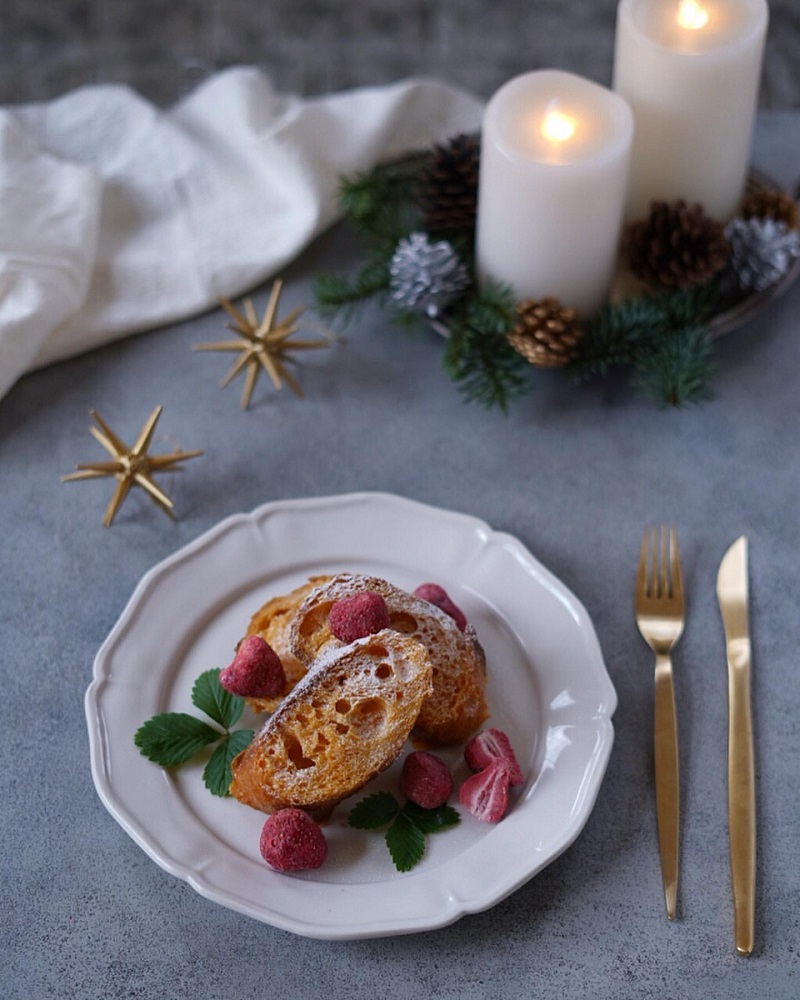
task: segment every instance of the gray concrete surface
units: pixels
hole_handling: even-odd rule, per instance
[[[797,622],[800,469],[797,456],[800,286],[720,345],[716,400],[703,407],[662,414],[620,387],[574,389],[550,374],[506,417],[463,405],[440,369],[441,346],[435,336],[407,337],[370,309],[349,325],[346,342],[303,368],[304,401],[260,387],[252,412],[239,411],[237,387],[218,390],[219,367],[192,354],[192,344],[217,338],[225,319],[216,312],[120,343],[23,378],[0,403],[0,678],[0,828],[3,1000],[307,1000],[318,997],[346,1000],[580,1000],[795,1000],[800,994],[800,844]],[[95,654],[145,571],[228,515],[280,498],[360,490],[383,489],[475,515],[515,534],[579,596],[592,616],[617,693],[616,743],[596,807],[578,840],[542,873],[495,908],[439,931],[376,941],[322,942],[291,936],[211,903],[156,866],[105,811],[92,786],[82,702]],[[257,63],[284,89],[311,94],[427,72],[487,97],[507,78],[526,69],[552,65],[609,82],[615,5],[611,0],[363,0],[359,3],[321,0],[5,0],[0,7],[0,104],[46,99],[82,83],[125,82],[166,104],[208,72],[233,63]],[[663,917],[652,804],[650,658],[632,620],[632,578],[642,524],[674,519],[681,533],[690,618],[677,657],[684,807],[680,913],[673,926]],[[726,709],[722,633],[712,589],[718,558],[741,532],[750,536],[756,673],[754,686],[759,820],[757,942],[749,961],[733,953],[725,810]],[[88,410],[95,407],[120,433],[133,435],[155,403],[165,404],[162,431],[206,452],[172,486],[180,518],[173,524],[142,497],[131,496],[112,529],[100,528],[109,484],[61,484],[58,477],[92,454]],[[755,162],[789,185],[800,171],[800,68],[800,6],[796,0],[773,0]],[[308,304],[316,270],[356,265],[356,250],[336,229],[286,271],[286,304]]]
[[[610,83],[616,0],[337,0],[5,0],[0,7],[0,104],[49,98],[75,86],[98,81],[126,82],[159,103],[168,103],[209,71],[236,63],[253,63],[269,72],[280,89],[312,94],[354,86],[388,82],[413,74],[433,74],[487,98],[508,78],[529,69],[551,67],[578,72],[604,84]],[[796,0],[770,0],[771,25],[768,37],[761,102],[764,109],[800,108],[800,6]]]
[[[239,410],[239,387],[218,388],[228,361],[194,353],[191,345],[219,338],[225,318],[220,311],[127,340],[25,377],[0,402],[0,679],[0,909],[3,919],[0,995],[4,1000],[312,1000],[584,1000],[795,1000],[800,992],[800,808],[797,791],[800,756],[797,616],[800,470],[797,445],[800,285],[761,317],[718,344],[717,399],[700,408],[662,413],[620,386],[573,387],[555,373],[542,373],[533,392],[506,416],[463,404],[440,368],[441,341],[435,334],[408,336],[371,308],[348,325],[346,341],[309,359],[300,376],[307,398],[272,392],[262,378],[249,412]],[[157,866],[107,813],[92,786],[83,702],[95,654],[145,572],[228,515],[277,499],[365,490],[384,490],[477,516],[519,537],[585,604],[594,622],[618,698],[615,745],[594,811],[575,843],[539,875],[494,908],[436,932],[359,942],[321,942],[294,936],[215,905]],[[663,912],[651,781],[652,660],[633,623],[632,589],[642,525],[674,520],[681,534],[688,623],[676,655],[682,779],[682,876],[678,919],[670,925]],[[756,950],[750,960],[735,956],[726,839],[726,690],[723,634],[713,590],[717,564],[730,542],[744,532],[750,538],[759,829]],[[111,529],[101,528],[110,482],[60,484],[59,476],[101,452],[88,433],[90,407],[130,440],[156,403],[164,404],[158,443],[205,450],[169,483],[179,518],[174,524],[140,494],[131,495]],[[310,281],[320,269],[355,267],[359,255],[339,228],[321,239],[285,273],[284,307],[311,302]],[[770,113],[760,120],[755,160],[787,185],[797,174],[800,114]]]

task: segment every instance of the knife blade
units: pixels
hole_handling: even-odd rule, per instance
[[[750,955],[754,941],[755,862],[756,827],[754,763],[751,706],[751,646],[749,626],[748,548],[746,537],[742,536],[731,545],[721,562],[717,579],[717,595],[725,633],[728,670],[728,809],[731,875],[734,906],[734,939],[737,952],[742,955]]]

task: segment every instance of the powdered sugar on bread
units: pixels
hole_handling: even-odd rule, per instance
[[[287,594],[274,597],[261,606],[252,616],[248,625],[246,635],[259,635],[274,649],[281,661],[286,678],[284,689],[274,698],[247,698],[248,705],[256,712],[273,712],[306,672],[306,665],[297,659],[292,652],[290,631],[293,618],[302,601],[308,593],[329,579],[329,576],[314,576]]]
[[[488,714],[484,696],[485,680],[485,658],[473,627],[468,624],[462,632],[450,616],[431,603],[408,593],[381,578],[351,573],[340,573],[317,587],[305,596],[293,617],[290,630],[290,643],[293,654],[301,662],[310,666],[321,654],[344,647],[342,643],[332,635],[328,621],[331,607],[338,601],[354,594],[369,591],[379,594],[386,600],[392,630],[420,641],[427,649],[432,664],[433,690],[423,703],[413,734],[420,745],[437,746],[461,742],[473,735]]]
[[[426,648],[416,640],[390,629],[323,653],[249,745],[232,763],[231,794],[245,804],[269,812],[289,806],[301,807],[319,818],[326,817],[340,800],[358,789],[396,760],[432,689],[432,667]]]

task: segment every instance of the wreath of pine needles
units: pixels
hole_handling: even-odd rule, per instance
[[[636,392],[663,408],[700,403],[713,397],[712,384],[716,371],[714,341],[709,324],[726,299],[720,277],[687,290],[657,292],[610,304],[583,325],[584,333],[570,362],[560,371],[575,384],[606,378],[622,370]],[[423,216],[417,202],[419,176],[433,152],[424,151],[340,179],[338,197],[344,215],[364,243],[364,259],[355,274],[319,273],[314,288],[316,309],[327,321],[349,317],[362,303],[373,299],[389,310],[396,325],[405,328],[417,324],[430,327],[431,321],[418,313],[402,309],[390,295],[390,264],[399,242],[414,232],[424,232]],[[516,301],[511,288],[490,281],[479,286],[474,282],[448,311],[441,332],[447,333],[441,364],[465,400],[506,412],[511,402],[532,390],[536,369],[510,345],[507,336],[516,319]],[[474,276],[474,231],[448,233],[446,237]]]

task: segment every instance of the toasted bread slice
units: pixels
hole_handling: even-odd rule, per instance
[[[486,678],[485,657],[473,627],[469,626],[462,633],[451,617],[430,603],[407,593],[381,578],[342,572],[317,587],[304,598],[291,622],[291,648],[297,659],[308,665],[325,651],[342,647],[342,643],[331,634],[328,618],[331,607],[338,599],[364,591],[375,591],[384,598],[389,612],[391,628],[422,643],[428,651],[433,669],[433,690],[424,702],[412,735],[417,744],[434,747],[463,742],[473,734],[488,715],[484,692]]]
[[[258,634],[272,647],[281,660],[286,677],[286,682],[283,689],[275,698],[246,698],[247,703],[256,713],[273,712],[306,672],[306,665],[296,658],[291,650],[291,640],[290,629],[292,619],[303,600],[308,593],[331,578],[330,576],[315,576],[287,594],[273,597],[260,607],[252,616],[247,628],[246,635]]]
[[[319,819],[325,818],[340,800],[354,792],[396,760],[417,719],[422,703],[432,689],[430,660],[424,645],[391,630],[385,630],[333,651],[315,663],[253,740],[232,762],[231,794],[239,801],[268,813],[290,805],[303,808]]]

